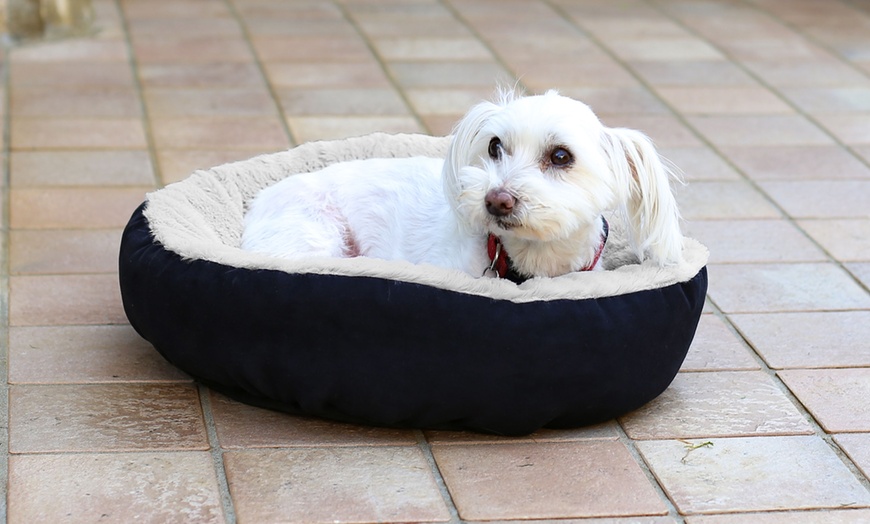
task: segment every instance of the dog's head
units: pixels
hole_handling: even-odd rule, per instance
[[[648,139],[636,130],[605,128],[587,105],[549,91],[545,95],[524,97],[504,96],[498,103],[484,102],[472,108],[456,126],[444,167],[445,191],[461,221],[475,233],[493,233],[504,239],[514,239],[530,243],[568,241],[600,224],[599,217],[608,210],[624,212],[630,229],[630,240],[641,260],[648,256],[662,264],[677,262],[681,257],[682,238],[679,227],[679,217],[669,181],[671,175]]]

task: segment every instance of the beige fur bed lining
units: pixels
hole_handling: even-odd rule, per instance
[[[238,268],[282,270],[291,273],[308,273],[379,277],[433,286],[458,292],[520,302],[560,299],[577,299],[611,296],[662,287],[691,279],[707,262],[708,250],[695,240],[686,238],[684,242],[684,262],[677,266],[660,268],[652,264],[624,264],[634,258],[627,248],[617,216],[611,217],[612,231],[604,254],[605,266],[613,270],[569,274],[556,278],[535,278],[518,286],[508,281],[473,277],[459,271],[398,261],[388,261],[361,257],[349,259],[323,258],[288,260],[242,251],[239,246],[246,206],[260,190],[292,174],[315,171],[335,162],[364,158],[426,156],[443,158],[450,138],[419,135],[390,135],[378,133],[344,140],[308,143],[288,151],[265,155],[196,172],[187,179],[148,194],[145,213],[154,236],[165,248],[187,259],[202,259]]]

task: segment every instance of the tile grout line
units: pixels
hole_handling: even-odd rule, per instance
[[[629,437],[618,417],[614,420],[616,430],[618,434],[618,440],[625,447],[632,458],[638,465],[643,473],[667,508],[669,517],[673,518],[678,524],[685,524],[684,516],[680,513],[675,501],[668,496],[663,483],[654,472],[654,470],[644,457],[637,447],[635,440]]]
[[[460,12],[453,4],[453,0],[440,0],[446,7],[451,14],[467,28],[471,34],[490,54],[497,65],[513,77],[514,83],[510,90],[521,94],[529,92],[529,88],[522,83],[522,79],[518,77],[515,69],[511,67],[502,59],[500,54],[487,38],[464,16]]]
[[[423,430],[414,430],[417,441],[417,447],[421,450],[434,478],[440,494],[450,514],[451,518],[450,523],[459,523],[463,522],[460,517],[456,505],[448,488],[432,451],[431,445],[426,438]]]
[[[360,26],[356,19],[348,9],[343,0],[333,0],[333,3],[341,13],[343,17],[361,39],[378,64],[390,85],[410,112],[410,114],[423,131],[432,135],[432,130],[425,123],[422,117],[412,103],[404,89],[396,77],[392,74],[388,65],[388,60],[383,57],[377,50],[368,34]]]
[[[250,33],[245,18],[239,12],[235,4],[235,0],[223,0],[233,18],[239,27],[245,44],[253,59],[253,62],[277,111],[279,117],[280,125],[290,143],[291,148],[298,143],[291,129],[286,115],[277,92],[266,71],[260,56],[257,51],[252,42]]]
[[[148,107],[144,95],[144,91],[139,74],[139,65],[131,37],[129,22],[121,0],[114,0],[114,4],[118,13],[120,25],[123,35],[123,39],[127,52],[128,63],[133,82],[133,88],[139,103],[140,115],[139,119],[142,126],[150,161],[152,165],[152,188],[158,188],[164,186],[162,172],[158,159]],[[75,151],[79,148],[69,148]]]
[[[9,454],[9,385],[8,381],[9,351],[9,277],[10,259],[9,252],[10,244],[9,240],[11,172],[11,82],[9,45],[1,44],[2,48],[0,55],[3,64],[2,81],[3,91],[2,108],[4,112],[2,120],[3,131],[2,140],[2,163],[0,177],[0,225],[0,298],[0,325],[3,329],[0,335],[0,364],[3,368],[0,378],[0,449],[4,456],[0,464],[0,522],[6,522],[8,516]]]
[[[208,439],[210,453],[218,484],[219,495],[226,523],[233,524],[237,523],[237,517],[227,478],[225,465],[223,459],[224,452],[222,448],[218,437],[211,403],[210,390],[202,384],[196,384]]]

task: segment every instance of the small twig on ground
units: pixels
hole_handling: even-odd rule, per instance
[[[688,457],[691,452],[704,447],[713,447],[713,442],[707,441],[696,444],[686,440],[678,439],[678,441],[684,444],[686,450],[686,454],[681,458],[681,463],[685,464]]]

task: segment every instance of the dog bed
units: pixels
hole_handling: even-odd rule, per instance
[[[359,158],[444,155],[449,139],[415,135],[373,135],[344,140],[310,143],[286,151],[196,172],[187,179],[149,194],[124,230],[120,252],[120,282],[124,308],[133,327],[173,364],[207,386],[239,401],[292,413],[378,426],[470,430],[507,435],[524,435],[541,428],[571,428],[605,421],[640,407],[664,391],[676,375],[694,335],[706,294],[706,247],[685,238],[685,263],[664,268],[634,260],[621,236],[618,217],[611,217],[611,237],[604,252],[605,271],[576,273],[553,278],[535,278],[518,285],[504,279],[476,278],[450,269],[365,258],[284,260],[239,250],[245,208],[259,190],[293,173],[313,171],[335,162]]]

